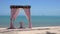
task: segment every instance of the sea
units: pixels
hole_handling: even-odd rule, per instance
[[[31,16],[31,19],[32,27],[39,27],[52,26],[60,26],[60,16]],[[23,26],[25,27],[29,27],[28,24],[29,24],[27,18],[24,16],[18,16],[15,21],[13,25],[15,26],[13,27],[20,27],[20,22],[23,22]],[[9,27],[10,25],[10,16],[0,16],[0,27]]]

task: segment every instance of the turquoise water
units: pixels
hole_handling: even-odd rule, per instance
[[[60,16],[31,16],[31,21],[33,25],[33,27],[44,26],[60,26]],[[9,27],[10,20],[10,16],[0,16],[0,27]],[[15,27],[19,27],[19,22],[23,21],[24,23],[24,27],[27,27],[28,25],[28,21],[25,16],[18,16],[15,21],[14,24]]]

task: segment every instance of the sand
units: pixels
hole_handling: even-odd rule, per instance
[[[0,34],[60,34],[60,26],[49,26],[47,27],[34,27],[30,29],[29,28],[21,29],[10,29],[4,28],[0,28]]]

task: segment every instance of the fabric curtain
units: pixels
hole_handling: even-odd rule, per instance
[[[24,8],[25,13],[27,18],[29,22],[29,28],[33,27],[32,26],[32,24],[30,20],[30,8]]]
[[[27,19],[30,21],[30,9],[26,8],[24,8],[25,14]]]
[[[15,13],[13,17],[14,19],[15,20],[19,13],[20,8],[17,8]]]
[[[19,12],[19,8],[12,8],[11,11],[11,20],[15,20]]]

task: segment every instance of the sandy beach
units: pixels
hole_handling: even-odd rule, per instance
[[[60,26],[49,26],[47,27],[34,27],[30,29],[29,28],[23,29],[10,29],[4,28],[0,28],[0,34],[60,34]]]

